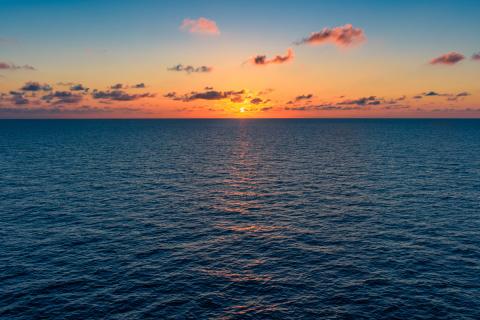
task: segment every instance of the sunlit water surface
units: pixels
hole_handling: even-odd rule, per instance
[[[0,121],[0,319],[480,319],[480,120],[112,120],[76,121]]]

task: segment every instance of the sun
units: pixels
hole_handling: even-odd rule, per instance
[[[241,107],[239,111],[241,112],[239,113],[244,113],[246,111],[245,107]]]

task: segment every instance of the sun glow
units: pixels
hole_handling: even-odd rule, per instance
[[[240,113],[244,113],[246,111],[245,107],[240,107],[239,111]]]

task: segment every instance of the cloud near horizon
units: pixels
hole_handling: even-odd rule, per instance
[[[202,17],[195,19],[197,20],[188,18],[184,19],[180,27],[181,30],[186,31],[190,33],[210,35],[219,35],[220,31],[215,21]]]
[[[480,52],[476,53],[475,52],[472,56],[472,60],[476,61],[480,61]]]
[[[208,73],[213,71],[213,67],[203,66],[196,67],[189,65],[184,66],[183,64],[179,64],[174,66],[167,69],[169,71],[182,72],[186,72],[187,74],[196,73]]]
[[[342,26],[331,28],[325,28],[318,32],[312,32],[310,36],[306,37],[299,41],[294,43],[298,45],[306,44],[315,45],[332,44],[338,47],[350,47],[362,44],[366,41],[366,37],[363,29],[354,27],[350,24],[346,24]]]
[[[103,91],[94,90],[92,94],[92,98],[95,99],[107,100],[122,101],[130,101],[137,100],[143,98],[151,98],[155,97],[155,94],[150,93],[136,94],[130,94],[126,92],[121,90]]]
[[[440,64],[447,65],[453,65],[465,59],[464,55],[457,52],[449,52],[431,60],[430,63],[432,65],[436,65]]]
[[[254,57],[249,60],[253,65],[264,66],[262,65],[277,64],[281,64],[289,62],[293,60],[294,58],[294,53],[292,49],[288,48],[285,56],[278,55],[273,58],[269,59],[268,59],[266,55],[258,55]]]
[[[234,90],[228,91],[206,90],[207,91],[199,92],[193,91],[189,93],[183,95],[179,95],[175,92],[170,92],[164,95],[164,97],[177,101],[189,102],[196,100],[219,100],[230,99],[230,101],[236,103],[243,102],[245,98],[245,90],[240,90],[236,91]]]

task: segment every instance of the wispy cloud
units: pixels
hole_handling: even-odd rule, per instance
[[[180,27],[181,30],[190,32],[191,33],[211,35],[219,35],[220,31],[215,21],[202,17],[195,19],[190,19],[188,18],[184,19]]]
[[[449,52],[431,60],[429,64],[436,65],[440,64],[447,65],[453,65],[465,59],[464,55],[457,52]]]
[[[472,60],[479,61],[480,61],[480,52],[476,53],[472,55]]]
[[[297,45],[306,44],[314,45],[331,44],[335,45],[339,47],[349,47],[358,45],[366,41],[366,37],[364,32],[362,29],[353,27],[351,24],[345,24],[347,25],[331,28],[325,28],[318,32],[314,32],[310,34],[310,36],[306,37],[301,40],[296,42]]]
[[[167,70],[171,71],[182,72],[186,72],[187,74],[196,73],[208,73],[212,71],[213,69],[212,67],[204,66],[195,67],[190,65],[185,65],[179,64],[177,65],[176,65],[167,69]]]
[[[293,60],[294,58],[294,54],[293,49],[289,48],[284,56],[278,55],[270,59],[268,59],[266,55],[259,55],[255,56],[249,60],[253,65],[260,65],[258,66],[273,64],[281,64],[289,62]]]
[[[12,63],[0,62],[0,70],[36,70],[34,67],[27,64],[23,65],[17,65]]]

